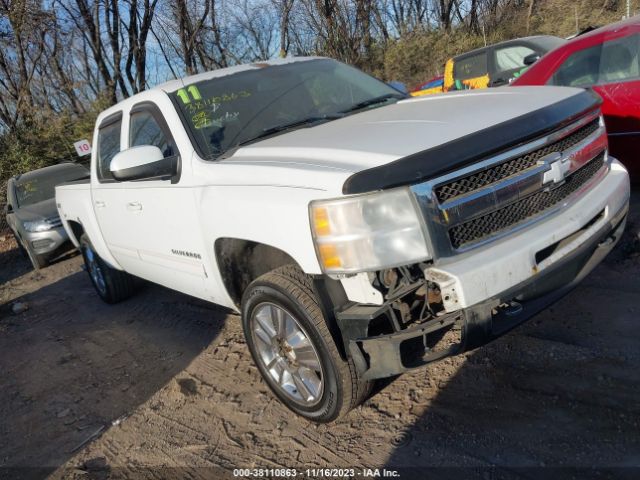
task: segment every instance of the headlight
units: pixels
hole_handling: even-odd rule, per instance
[[[426,241],[418,214],[408,189],[402,188],[379,193],[362,195],[329,200],[315,201],[310,204],[310,217],[313,236],[320,264],[326,273],[351,273],[377,270],[417,262],[429,258]]]
[[[54,227],[48,222],[44,220],[39,220],[37,221],[28,221],[24,223],[24,228],[29,232],[39,232],[48,231]]]

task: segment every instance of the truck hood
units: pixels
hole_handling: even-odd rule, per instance
[[[274,178],[287,178],[286,184],[309,188],[335,191],[337,176],[346,181],[342,193],[359,193],[417,181],[442,172],[443,168],[456,168],[462,154],[487,154],[487,148],[500,148],[520,142],[554,128],[588,108],[597,106],[598,97],[581,89],[558,87],[506,87],[501,88],[459,92],[403,100],[388,106],[371,109],[312,127],[299,129],[240,148],[232,157],[220,162],[237,168],[243,164],[252,181],[262,185],[272,183]],[[369,178],[362,182],[360,177],[394,177],[393,182],[377,183]],[[478,150],[470,141],[480,136],[485,150]],[[400,163],[412,170],[395,168]],[[435,158],[424,153],[438,153]],[[455,156],[447,159],[453,151]],[[355,177],[359,182],[350,182]],[[467,162],[474,160],[465,157]]]
[[[43,220],[44,219],[57,216],[58,214],[56,206],[55,197],[38,203],[20,207],[14,212],[17,219],[22,222]]]
[[[313,127],[300,129],[243,147],[231,157],[239,160],[292,161],[321,165],[353,172],[382,165],[397,159],[434,147],[558,102],[583,91],[579,89],[556,87],[527,87],[513,88],[500,88],[451,93],[403,100],[391,105],[368,110]]]

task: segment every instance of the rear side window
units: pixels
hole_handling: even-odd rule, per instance
[[[475,55],[455,61],[454,68],[454,79],[464,80],[483,76],[488,73],[487,58],[486,52]]]
[[[585,87],[599,84],[616,83],[640,78],[639,58],[640,42],[640,35],[636,34],[610,41],[576,52],[567,58],[551,79],[550,84],[564,86]]]
[[[498,72],[504,72],[518,69],[524,67],[524,59],[529,55],[536,52],[534,50],[523,45],[515,46],[501,48],[496,51],[496,68]]]
[[[120,152],[120,143],[122,119],[121,114],[116,117],[106,119],[102,124],[98,132],[98,157],[97,174],[99,180],[114,180],[109,168],[112,160],[115,155]]]
[[[152,113],[147,110],[141,110],[131,114],[130,129],[130,147],[148,145],[157,146],[163,153],[165,158],[176,153],[172,142]]]

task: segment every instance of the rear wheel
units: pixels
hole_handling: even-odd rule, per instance
[[[127,273],[113,268],[101,259],[93,247],[90,241],[86,235],[82,235],[80,242],[80,246],[87,272],[96,291],[103,301],[110,304],[117,303],[130,297],[135,293],[136,285],[135,278]]]
[[[360,380],[352,362],[341,357],[313,291],[310,278],[295,266],[284,266],[262,276],[250,285],[244,295],[242,305],[242,319],[245,338],[258,369],[266,382],[278,399],[294,412],[312,421],[319,422],[330,422],[344,415],[361,402],[370,391],[371,383]]]

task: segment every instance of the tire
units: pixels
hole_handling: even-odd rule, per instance
[[[25,250],[34,270],[39,270],[48,266],[48,261],[44,258],[40,257],[33,253],[32,253],[28,247],[26,247]]]
[[[135,277],[123,271],[118,270],[111,267],[99,257],[87,236],[83,234],[80,239],[80,248],[88,274],[95,289],[98,294],[103,301],[109,304],[117,303],[130,297],[135,293],[136,287]]]
[[[25,248],[22,244],[16,233],[12,231],[13,236],[16,243],[21,254],[24,258],[29,258],[29,256]]]
[[[242,298],[242,321],[245,338],[253,358],[262,376],[276,397],[293,412],[313,422],[324,423],[333,421],[343,416],[363,401],[371,389],[372,383],[361,380],[352,361],[341,357],[312,288],[311,279],[296,266],[288,265],[263,275],[250,284]]]
[[[23,245],[16,233],[12,231],[15,240],[19,250],[23,257],[27,258],[30,262],[34,270],[40,270],[48,265],[47,259],[38,256],[32,252],[28,245]]]

